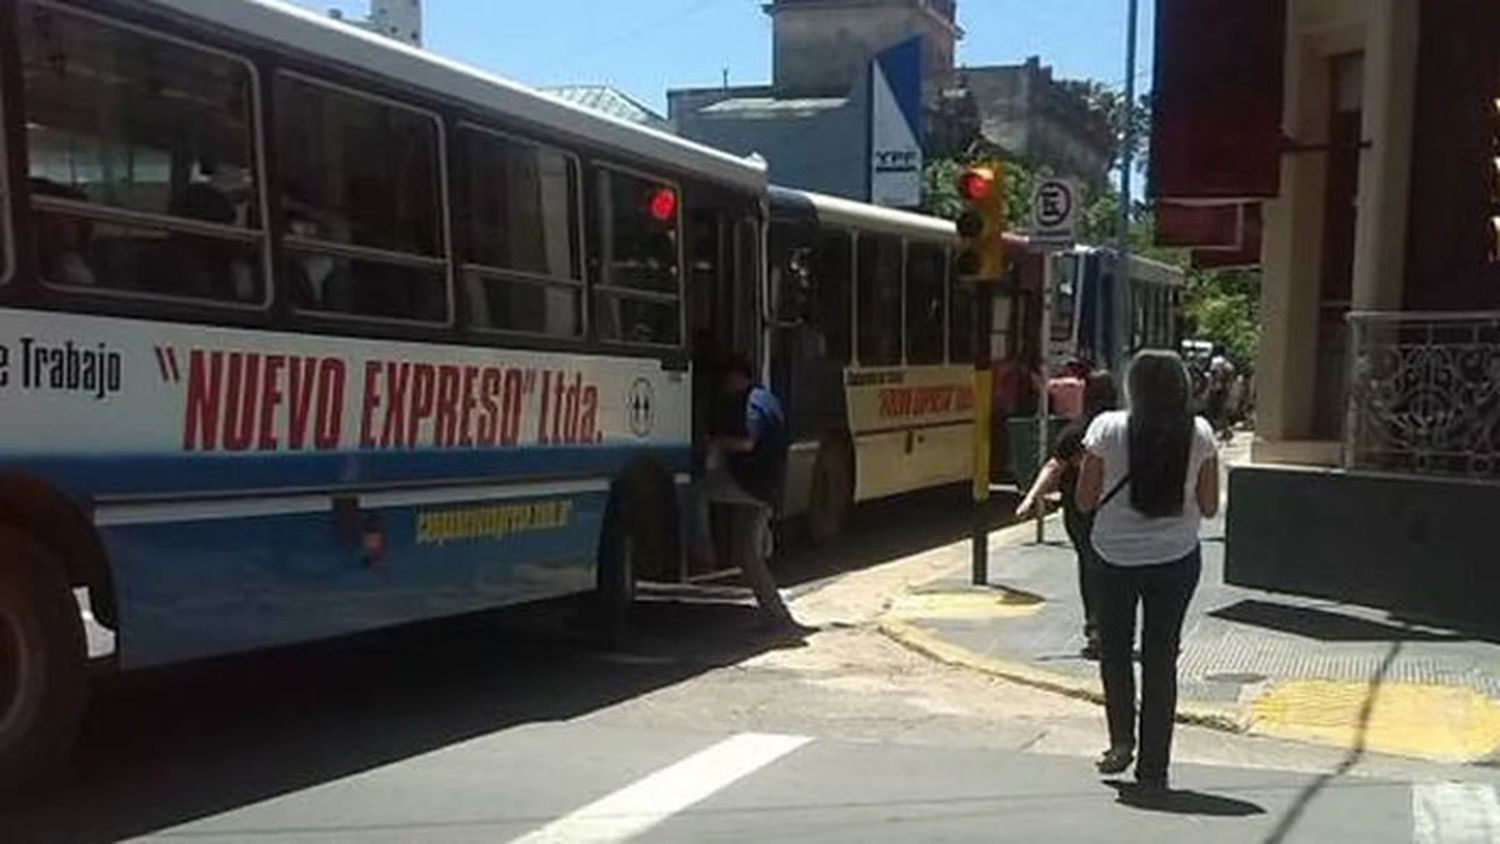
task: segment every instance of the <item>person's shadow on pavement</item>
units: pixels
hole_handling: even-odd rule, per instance
[[[1103,783],[1117,791],[1117,803],[1142,810],[1184,815],[1228,817],[1241,817],[1265,814],[1265,809],[1257,804],[1234,798],[1190,790],[1142,788],[1132,781],[1109,779]]]

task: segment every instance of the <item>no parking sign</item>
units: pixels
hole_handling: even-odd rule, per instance
[[[1067,249],[1076,242],[1077,192],[1072,182],[1065,179],[1045,179],[1037,182],[1032,197],[1032,223],[1031,242],[1034,247],[1048,250]]]

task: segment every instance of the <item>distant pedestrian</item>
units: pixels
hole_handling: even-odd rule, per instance
[[[1084,612],[1084,645],[1080,655],[1089,660],[1099,659],[1098,592],[1098,571],[1100,564],[1091,540],[1094,513],[1081,511],[1077,505],[1076,490],[1084,450],[1084,438],[1090,424],[1100,413],[1116,409],[1118,402],[1118,392],[1115,380],[1109,372],[1101,370],[1088,375],[1084,383],[1081,414],[1060,431],[1052,449],[1051,457],[1018,508],[1017,515],[1024,519],[1032,514],[1050,492],[1060,490],[1062,497],[1063,522],[1077,558],[1079,586]]]
[[[730,411],[708,443],[707,467],[699,486],[701,502],[726,505],[730,511],[729,546],[732,564],[742,572],[755,594],[767,626],[780,634],[801,634],[808,629],[796,624],[781,596],[767,562],[771,547],[770,521],[784,486],[789,434],[781,403],[770,390],[756,382],[753,364],[743,355],[731,355],[721,368],[722,394]],[[699,519],[704,536],[700,537],[700,546],[713,546],[706,535],[708,522],[706,515]]]
[[[1076,419],[1083,413],[1084,393],[1087,377],[1092,369],[1091,365],[1079,358],[1072,358],[1047,382],[1050,415],[1066,417],[1071,420]]]
[[[1143,607],[1141,662],[1140,753],[1134,776],[1143,788],[1166,788],[1177,693],[1177,660],[1183,619],[1201,574],[1200,520],[1217,512],[1219,495],[1217,445],[1212,426],[1191,412],[1188,375],[1180,357],[1170,352],[1142,351],[1133,358],[1127,377],[1128,410],[1100,414],[1088,428],[1077,493],[1079,509],[1096,511],[1092,539],[1100,561],[1098,585],[1101,644],[1101,676],[1105,690],[1110,746],[1096,765],[1101,773],[1118,774],[1130,766],[1137,748],[1135,678],[1132,660],[1138,603]]]

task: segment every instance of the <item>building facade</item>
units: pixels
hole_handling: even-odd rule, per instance
[[[970,92],[980,116],[979,132],[987,143],[1032,166],[1043,167],[1097,186],[1105,182],[1117,148],[1111,127],[1080,95],[1053,78],[1052,68],[1042,64],[1040,58],[1034,55],[1019,65],[969,66],[957,71],[957,86]]]
[[[1096,184],[1105,178],[1114,148],[1109,126],[1035,58],[1021,65],[956,68],[954,58],[961,32],[955,0],[772,0],[763,7],[773,22],[773,72],[770,84],[679,89],[668,91],[669,119],[679,134],[741,154],[758,153],[768,159],[773,182],[858,199],[870,199],[869,171],[872,98],[869,78],[872,61],[883,52],[916,37],[920,39],[921,144],[928,156],[961,156],[978,145],[1029,163],[1045,164],[1057,172]]]
[[[1490,0],[1286,0],[1205,9],[1189,0],[1159,0],[1153,184],[1164,241],[1198,248],[1202,261],[1236,254],[1262,268],[1262,336],[1258,363],[1255,465],[1231,478],[1230,571],[1245,583],[1464,615],[1487,612],[1490,575],[1477,561],[1497,559],[1491,542],[1475,531],[1500,505],[1500,5]]]

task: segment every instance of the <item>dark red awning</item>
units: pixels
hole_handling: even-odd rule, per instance
[[[1261,262],[1261,249],[1264,236],[1260,203],[1250,203],[1240,206],[1238,215],[1239,225],[1233,248],[1197,248],[1192,251],[1192,265],[1198,269],[1219,269],[1258,266]]]
[[[1240,245],[1243,210],[1243,203],[1189,204],[1160,201],[1155,206],[1155,239],[1157,245],[1168,247],[1199,247],[1225,249],[1237,249]]]
[[[1150,191],[1157,199],[1248,199],[1275,196],[1278,190],[1286,26],[1286,0],[1157,0]]]

